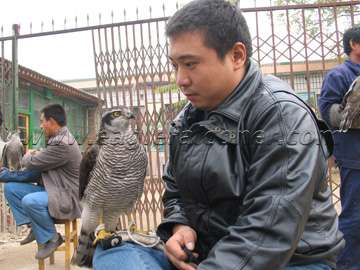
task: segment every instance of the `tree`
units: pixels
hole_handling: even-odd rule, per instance
[[[176,93],[180,91],[178,86],[177,86],[175,82],[171,82],[170,84],[164,85],[159,87],[154,90],[154,92],[159,94],[161,93],[166,94],[170,92],[171,93]],[[187,103],[187,99],[183,99],[173,103],[172,106],[175,113],[176,115]],[[172,80],[175,80],[173,77]]]
[[[319,14],[317,9],[308,9],[302,14],[303,10],[299,9],[300,10],[294,10],[289,18],[289,22],[291,26],[292,30],[298,33],[303,30],[305,25],[307,34],[311,37],[315,37],[320,31],[320,27]],[[334,30],[334,24],[335,18],[343,22],[350,25],[349,21],[351,20],[351,11],[350,7],[337,7],[335,11],[336,11],[336,17],[333,8],[321,8],[321,22],[322,32],[326,34]],[[274,0],[274,6],[282,6],[306,4],[327,4],[331,3],[340,2],[337,0]],[[282,23],[286,24],[286,15],[283,13],[277,16],[278,20]],[[359,13],[359,7],[355,5],[353,11],[354,15]],[[302,18],[304,13],[304,19]]]

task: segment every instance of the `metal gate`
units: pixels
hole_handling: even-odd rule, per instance
[[[13,115],[12,110],[14,108],[13,104],[16,104],[16,100],[14,101],[13,99],[15,95],[12,95],[12,90],[14,90],[16,86],[14,83],[13,70],[14,67],[8,61],[4,61],[6,56],[13,55],[12,52],[15,48],[11,48],[14,44],[11,39],[7,39],[3,40],[0,39],[0,103],[1,109],[3,116],[3,125],[0,129],[0,137],[4,139],[5,133],[6,135],[5,127],[9,128],[12,124],[11,117]],[[4,186],[2,183],[0,186],[0,192],[1,196],[0,201],[0,232],[11,230],[15,230],[15,224],[14,220],[6,203],[3,190]]]
[[[105,100],[105,109],[125,105],[133,109],[137,118],[135,129],[137,130],[140,140],[146,147],[149,159],[149,164],[144,193],[133,212],[121,217],[121,226],[126,226],[129,219],[134,219],[139,227],[144,230],[153,230],[161,220],[162,208],[161,196],[163,191],[161,177],[163,168],[168,156],[168,146],[169,140],[168,129],[169,123],[185,103],[185,98],[174,84],[174,74],[167,58],[168,44],[164,34],[165,25],[168,17],[150,19],[78,28],[27,35],[18,35],[17,39],[82,31],[91,31],[97,84],[97,96]],[[254,47],[253,58],[265,74],[274,74],[289,82],[298,94],[316,109],[316,98],[319,93],[324,74],[331,68],[344,60],[341,41],[344,30],[351,26],[360,22],[360,1],[344,1],[335,3],[273,7],[259,7],[242,9],[248,22]],[[11,77],[4,76],[11,67],[5,66],[0,61],[1,73],[0,87],[6,93],[1,92],[3,108],[8,108],[12,86]],[[331,176],[330,181],[335,205],[339,206],[338,197],[339,182],[336,170],[330,167]],[[1,45],[6,41],[0,38]],[[1,217],[4,224],[5,217]]]

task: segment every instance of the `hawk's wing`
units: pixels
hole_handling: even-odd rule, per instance
[[[83,196],[86,188],[90,179],[90,173],[95,165],[99,151],[100,147],[99,144],[96,143],[92,145],[85,151],[82,160],[80,164],[79,179],[79,197],[81,200]]]
[[[7,145],[5,142],[2,150],[2,154],[1,158],[2,162],[2,166],[8,168],[8,162],[6,153],[7,149]]]
[[[0,137],[0,158],[1,162],[0,162],[2,167],[4,166],[3,164],[4,156],[3,154],[5,150],[6,144]]]
[[[19,136],[16,132],[10,136],[10,140],[6,142],[6,146],[3,152],[5,167],[9,168],[11,170],[20,170],[21,168],[21,162],[24,152],[24,148]]]
[[[343,100],[342,105],[344,109],[342,112],[342,118],[339,126],[340,130],[345,132],[350,128],[360,128],[360,127],[354,126],[355,121],[358,117],[359,119],[360,111],[360,76],[354,80],[346,94],[344,96]]]

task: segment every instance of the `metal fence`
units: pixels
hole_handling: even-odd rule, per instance
[[[161,178],[163,166],[168,157],[168,144],[169,140],[168,125],[184,103],[185,98],[174,84],[174,74],[167,58],[168,44],[164,34],[164,29],[168,17],[150,19],[65,30],[61,32],[91,31],[97,84],[96,95],[105,100],[105,107],[111,108],[123,105],[131,107],[137,114],[136,128],[139,133],[139,139],[146,147],[149,158],[148,174],[146,178],[144,194],[131,213],[121,216],[121,226],[126,226],[129,219],[134,219],[142,230],[152,230],[161,220],[162,209],[161,196],[163,189]],[[335,3],[272,7],[243,8],[243,12],[248,22],[254,47],[253,58],[265,74],[274,74],[286,80],[307,101],[316,108],[316,96],[319,92],[324,74],[331,68],[342,61],[344,57],[341,42],[344,30],[360,21],[360,1],[344,1]],[[338,192],[339,186],[338,172],[330,165],[331,176],[329,180],[332,189],[335,207],[339,208]],[[50,35],[59,31],[44,33]]]
[[[12,67],[9,63],[5,61],[5,45],[9,45],[10,41],[1,41],[0,44],[1,45],[0,50],[0,101],[1,110],[3,114],[4,123],[0,130],[0,137],[4,138],[6,132],[5,131],[4,126],[9,127],[10,123],[11,115],[11,103],[13,103],[10,89],[12,89],[13,85],[13,79],[11,75],[12,73]],[[7,230],[15,231],[15,223],[12,217],[10,210],[6,204],[3,189],[4,191],[4,184],[0,184],[0,195],[1,193],[0,202],[0,232],[9,231]]]

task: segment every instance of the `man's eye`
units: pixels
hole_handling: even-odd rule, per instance
[[[175,63],[171,63],[172,68],[175,70],[177,70],[177,65]]]
[[[188,62],[184,64],[186,65],[185,66],[188,68],[194,68],[196,64],[195,62]]]

